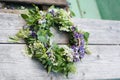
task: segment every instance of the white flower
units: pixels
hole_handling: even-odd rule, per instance
[[[41,20],[41,18],[38,22],[38,24],[42,24],[46,23],[46,20],[45,19]]]
[[[57,63],[53,63],[53,65],[57,66],[59,64]]]
[[[43,11],[39,11],[41,15],[44,15],[44,12]]]

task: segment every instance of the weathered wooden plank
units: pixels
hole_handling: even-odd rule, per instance
[[[16,30],[20,29],[25,25],[25,21],[21,18],[19,14],[14,14],[4,13],[0,13],[0,30]]]
[[[58,5],[67,6],[67,4],[66,0],[0,0],[0,1],[9,2],[15,2],[19,3],[17,2],[22,3],[31,3],[34,4],[32,3],[37,4],[42,4],[46,5],[44,4],[51,5]]]
[[[110,46],[104,45],[99,46],[93,45],[91,45],[89,46],[93,54],[89,55],[86,55],[84,59],[80,62],[76,63],[77,71],[77,73],[75,74],[70,74],[69,79],[64,79],[66,78],[58,74],[57,75],[53,74],[54,73],[48,75],[46,71],[43,69],[42,65],[28,57],[24,55],[24,49],[25,45],[21,44],[0,44],[0,79],[3,80],[37,80],[81,80],[86,79],[84,80],[92,79],[90,80],[99,79],[105,79],[120,78],[120,46],[116,46],[108,45]],[[52,79],[51,78],[52,76]]]
[[[29,80],[27,79],[32,80],[50,80],[50,76],[47,73],[43,68],[42,65],[35,61],[30,59],[31,58],[25,57],[26,56],[22,53],[24,53],[24,45],[9,45],[5,44],[7,45],[0,45],[0,52],[1,50],[0,55],[0,80]]]
[[[21,14],[27,12],[27,10],[21,10],[13,9],[15,10],[9,9],[0,9],[0,13],[8,13],[17,14]]]
[[[86,31],[90,32],[90,37],[89,42],[94,44],[98,43],[96,44],[120,44],[120,36],[119,38],[120,30],[120,21],[116,21],[104,20],[96,20],[92,19],[94,20],[90,19],[85,19],[75,18],[73,19],[72,19],[75,25],[79,26],[79,29],[82,29]]]
[[[73,21],[75,24],[76,25],[78,25],[78,28],[90,32],[90,36],[89,43],[92,44],[120,44],[120,35],[119,37],[120,31],[120,21],[116,21],[102,20],[94,20],[82,19],[74,18]],[[8,40],[8,37],[13,35],[16,33],[13,31],[18,30],[24,26],[25,24],[25,23],[21,17],[19,16],[21,15],[16,14],[0,13],[0,37],[1,35],[0,43],[6,42],[7,44]],[[63,34],[58,34],[58,32],[54,31],[53,30],[54,34],[56,34],[54,38],[52,39],[55,40],[57,41],[55,42],[62,43],[67,43],[68,40],[67,35]]]

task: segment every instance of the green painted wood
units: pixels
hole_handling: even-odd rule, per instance
[[[102,19],[116,20],[120,20],[120,0],[96,0],[98,6]]]
[[[71,4],[69,6],[71,10],[75,13],[75,17],[80,18],[81,18],[81,17],[78,5],[77,4],[77,0],[66,0]]]
[[[76,16],[74,17],[83,18],[89,18],[100,19],[101,17],[99,13],[98,8],[96,4],[96,1],[94,0],[67,0],[71,5],[70,4],[70,9],[74,12]],[[89,4],[88,5],[88,3],[89,3]]]
[[[79,7],[80,7],[82,15],[82,18],[87,18],[100,19],[101,18],[97,5],[95,0],[78,0],[78,1],[80,5]]]

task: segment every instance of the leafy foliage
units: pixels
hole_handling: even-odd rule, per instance
[[[36,9],[29,10],[27,14],[21,14],[22,18],[27,22],[27,27],[25,27],[18,32],[15,36],[10,38],[12,40],[15,42],[17,42],[22,39],[26,42],[28,54],[32,56],[32,58],[33,58],[41,62],[44,66],[44,67],[48,72],[49,73],[52,71],[57,73],[57,72],[65,74],[67,77],[70,72],[75,72],[76,67],[75,69],[74,62],[75,62],[79,61],[88,51],[84,43],[88,44],[88,40],[89,34],[88,32],[79,31],[73,24],[71,20],[71,13],[63,9],[55,8],[53,6],[51,7],[46,11],[39,11],[39,9],[36,5],[35,8]],[[50,30],[51,26],[52,28],[56,28],[60,31],[63,31],[68,33],[70,34],[69,37],[70,42],[68,47],[64,48],[65,47],[60,47],[56,44],[50,44],[50,40],[53,35]]]

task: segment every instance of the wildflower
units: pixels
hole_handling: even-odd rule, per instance
[[[54,17],[55,15],[55,11],[53,9],[48,12],[51,13]]]
[[[84,46],[84,39],[82,39],[81,42],[81,46]]]
[[[79,37],[79,33],[78,32],[74,32],[74,36],[77,40]]]
[[[80,55],[80,58],[83,58],[85,54],[85,48],[82,46],[80,46],[78,51]]]
[[[75,53],[77,51],[77,47],[73,45],[71,48],[72,48]]]
[[[43,20],[39,20],[38,23],[39,24],[45,24],[46,22],[46,20],[44,18]]]
[[[34,39],[35,37],[36,39],[37,35],[35,31],[31,31],[30,34]]]
[[[81,60],[78,58],[74,58],[73,62],[77,62]]]
[[[83,39],[83,34],[79,33],[79,38],[82,39]]]
[[[74,26],[72,26],[71,30],[74,31],[76,30],[76,27]]]

